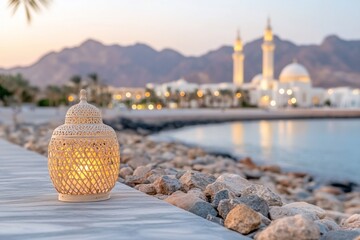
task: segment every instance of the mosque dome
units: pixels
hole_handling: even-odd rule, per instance
[[[300,81],[298,82],[310,83],[310,76],[306,68],[302,65],[298,63],[294,60],[294,62],[284,67],[281,72],[279,78],[280,82],[284,83],[293,82]]]

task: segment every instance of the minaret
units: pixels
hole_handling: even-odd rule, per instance
[[[270,88],[271,81],[274,79],[274,55],[275,45],[273,41],[273,35],[271,26],[270,22],[270,18],[268,18],[267,25],[264,34],[264,41],[262,45],[263,55],[263,66],[262,71],[263,79],[261,83],[261,87],[264,91]]]
[[[244,58],[242,41],[241,40],[239,30],[237,31],[237,35],[234,46],[234,52],[232,56],[233,58],[233,82],[236,86],[240,86],[243,84],[244,80]]]

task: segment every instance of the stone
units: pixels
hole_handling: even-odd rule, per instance
[[[350,229],[359,229],[360,231],[360,214],[355,214],[351,216],[342,222],[342,224],[341,224],[343,228]]]
[[[125,184],[131,187],[135,187],[136,185],[144,183],[144,184],[148,182],[144,181],[144,178],[139,177],[137,176],[129,175],[127,176],[126,176],[125,180]]]
[[[216,193],[220,191],[225,189],[230,191],[225,184],[221,182],[217,182],[215,181],[207,186],[204,191],[204,194],[211,199],[211,201],[213,200]]]
[[[226,218],[228,214],[235,206],[239,204],[235,199],[224,199],[219,202],[217,209],[219,213],[219,214],[223,219],[227,219]]]
[[[339,230],[341,229],[339,225],[333,220],[329,219],[323,219],[315,221],[315,223],[319,223],[325,225],[327,227],[328,231],[334,231]]]
[[[242,196],[236,199],[237,201],[246,205],[255,211],[260,213],[264,216],[267,217],[269,213],[269,207],[266,201],[256,195],[249,195],[247,196]]]
[[[203,201],[197,201],[193,206],[188,209],[189,212],[193,212],[192,213],[204,218],[207,218],[208,215],[217,216],[217,212],[212,206],[210,203]]]
[[[334,195],[328,193],[322,192],[316,192],[314,195],[316,203],[316,205],[324,209],[328,210],[332,210],[342,212],[344,209],[343,203],[337,199]]]
[[[127,178],[125,177],[133,174],[133,169],[130,167],[123,167],[125,168],[121,168],[119,172],[119,176],[123,178],[123,179]]]
[[[208,201],[207,197],[205,195],[201,190],[202,189],[197,188],[193,188],[191,189],[187,192],[188,194],[193,195],[205,201]]]
[[[158,178],[153,184],[153,185],[155,189],[158,194],[162,194],[169,195],[175,192],[181,188],[181,185],[178,179],[169,177],[170,176],[164,175],[166,176],[158,177]]]
[[[307,218],[300,215],[295,215],[297,216],[285,217],[274,221],[264,230],[255,238],[258,240],[288,240],[292,239],[303,240],[318,240],[320,237],[320,232],[318,226],[311,221]]]
[[[230,198],[230,194],[229,190],[223,189],[225,190],[222,190],[216,193],[213,199],[211,204],[212,204],[213,207],[217,208],[221,200],[228,199]]]
[[[281,168],[279,166],[275,165],[263,165],[265,166],[261,166],[260,169],[264,171],[275,173],[281,173]]]
[[[206,174],[194,171],[188,171],[182,175],[180,179],[179,179],[182,185],[182,187],[185,191],[189,191],[192,188],[198,188],[202,190],[202,191],[205,190],[206,186],[214,182],[215,180],[215,178],[213,176]]]
[[[142,192],[150,195],[154,195],[156,194],[156,190],[154,186],[152,185],[154,184],[138,184],[140,185],[136,185],[135,188],[136,189]]]
[[[206,218],[206,219],[210,221],[218,224],[224,226],[224,220],[221,218],[208,214]]]
[[[332,219],[337,223],[339,224],[340,223],[344,220],[351,216],[350,214],[342,213],[342,212],[326,210],[326,217]]]
[[[226,187],[229,190],[233,192],[238,196],[248,187],[252,185],[252,183],[247,180],[243,177],[239,175],[235,174],[226,173],[221,175],[216,179],[216,182],[223,183]]]
[[[243,234],[247,234],[259,228],[261,221],[259,214],[244,204],[238,204],[237,206],[230,211],[226,218],[224,222],[225,227],[234,230]]]
[[[303,209],[287,207],[282,206],[282,207],[277,206],[273,206],[272,208],[271,206],[269,213],[270,219],[275,220],[280,219],[284,217],[294,216],[299,214],[313,221],[318,220],[319,220],[319,218],[316,214],[315,212],[303,210]]]
[[[317,217],[320,219],[321,219],[325,218],[326,214],[326,211],[319,207],[305,202],[292,202],[294,203],[290,203],[283,206],[284,207],[292,208],[296,208],[307,212],[312,212],[316,213]]]
[[[352,240],[360,236],[360,232],[356,231],[343,230],[339,230],[337,231],[330,231],[325,234],[324,235],[321,239],[322,240]]]
[[[133,173],[134,176],[143,177],[151,170],[151,167],[147,166],[140,166],[136,168]]]
[[[282,206],[282,201],[279,195],[275,194],[271,189],[265,186],[256,184],[255,184],[248,186],[246,189],[242,191],[241,196],[254,195],[256,195],[262,198],[266,201],[269,206]]]
[[[150,159],[144,156],[134,156],[136,157],[132,157],[127,163],[131,168],[135,169],[140,166],[144,166],[150,163]]]

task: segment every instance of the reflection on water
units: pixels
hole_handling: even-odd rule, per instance
[[[214,150],[225,151],[237,156],[250,156],[256,161],[279,164],[283,167],[312,172],[325,177],[331,177],[351,179],[360,183],[360,147],[358,147],[360,140],[360,120],[346,119],[347,120],[331,119],[326,120],[294,120],[260,121],[251,121],[217,124],[201,125],[163,132],[153,136],[156,139],[172,139],[190,144],[198,145],[208,149]]]

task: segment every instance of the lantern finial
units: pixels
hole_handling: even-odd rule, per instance
[[[84,89],[83,88],[80,92],[80,100],[82,101],[86,101],[87,99],[87,91]]]

